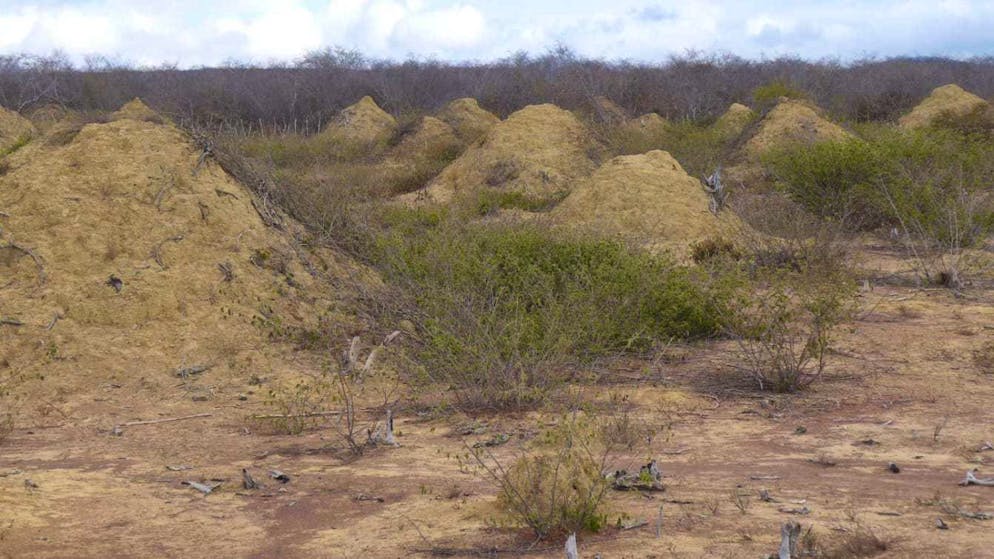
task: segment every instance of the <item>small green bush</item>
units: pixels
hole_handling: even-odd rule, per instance
[[[575,413],[566,417],[556,426],[543,432],[507,466],[485,448],[472,448],[472,456],[484,478],[498,487],[498,504],[514,521],[530,528],[539,539],[578,532],[598,532],[606,525],[607,515],[603,509],[603,500],[612,483],[605,474],[623,451],[631,453],[635,447],[618,441],[618,434],[636,436],[642,445],[652,434],[639,431],[638,436],[628,431],[628,416],[600,420],[591,416]]]
[[[820,379],[835,332],[839,325],[850,319],[855,309],[855,288],[851,279],[841,274],[834,276],[777,272],[761,280],[750,283],[733,304],[726,331],[739,341],[739,366],[756,381],[760,389],[781,393],[792,393],[803,389]]]
[[[392,229],[378,240],[374,260],[388,279],[413,295],[422,316],[425,343],[422,359],[433,380],[451,386],[462,405],[502,408],[528,406],[540,402],[551,388],[563,380],[564,364],[581,363],[615,352],[647,350],[656,339],[712,336],[720,331],[722,294],[707,288],[704,276],[667,260],[634,251],[617,242],[564,236],[533,225],[462,225],[444,222],[432,227],[424,224],[432,220],[414,210],[403,223],[395,209]]]
[[[768,108],[776,104],[779,98],[784,97],[795,99],[806,99],[810,96],[798,87],[783,79],[777,79],[767,84],[755,88],[752,92],[752,96],[754,105],[763,109]]]
[[[886,220],[886,213],[882,207],[876,190],[885,170],[881,160],[882,155],[867,142],[859,138],[835,142],[821,142],[813,145],[795,146],[773,151],[764,156],[764,162],[778,187],[789,194],[792,199],[817,216],[833,219],[855,229],[871,229],[879,226]]]

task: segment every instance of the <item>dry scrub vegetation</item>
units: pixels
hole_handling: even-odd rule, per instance
[[[832,393],[818,384],[837,372],[839,340],[868,307],[869,274],[858,265],[859,249],[870,241],[901,249],[914,273],[885,278],[892,283],[952,289],[959,297],[989,281],[989,245],[994,226],[994,125],[988,105],[941,88],[902,124],[863,121],[909,110],[910,91],[849,91],[830,114],[815,104],[838,93],[798,79],[789,60],[774,61],[749,75],[765,78],[731,98],[643,98],[634,86],[612,100],[567,89],[579,73],[612,90],[616,80],[695,74],[686,64],[711,65],[734,75],[738,62],[679,60],[658,71],[573,60],[568,53],[500,63],[497,73],[517,69],[520,83],[540,79],[562,86],[550,98],[566,105],[526,104],[541,87],[515,95],[493,83],[475,100],[386,98],[386,110],[358,91],[404,71],[458,78],[454,68],[378,67],[341,51],[314,54],[296,67],[271,72],[350,76],[331,104],[311,107],[306,125],[256,121],[253,109],[196,108],[197,114],[156,113],[137,100],[114,113],[78,112],[37,125],[0,112],[0,207],[0,269],[11,270],[9,293],[16,304],[0,303],[0,342],[31,355],[33,365],[0,357],[0,443],[17,424],[15,392],[38,396],[46,386],[24,376],[42,357],[59,375],[79,363],[95,368],[100,352],[116,350],[121,329],[141,330],[146,354],[163,344],[206,358],[201,365],[179,364],[179,386],[207,402],[226,385],[204,387],[198,375],[218,366],[229,383],[263,395],[244,424],[284,442],[322,433],[319,453],[355,469],[405,439],[392,427],[395,412],[427,421],[473,422],[459,433],[479,434],[478,422],[532,422],[536,428],[469,444],[450,459],[497,492],[496,509],[485,514],[494,532],[558,541],[572,533],[626,532],[653,522],[659,539],[664,515],[634,523],[612,491],[639,489],[649,498],[666,484],[657,464],[668,429],[652,407],[631,404],[639,391],[669,390],[677,382],[661,373],[673,347],[710,353],[693,388],[716,404],[745,393],[776,421],[808,390]],[[52,239],[40,244],[42,255],[12,240],[53,225],[29,220],[22,192],[29,189],[47,204],[56,204],[46,176],[66,201],[89,196],[107,226],[99,242],[75,231],[64,235],[80,245],[100,243],[103,263],[132,271],[93,282],[88,261]],[[0,65],[0,84],[18,71],[32,78],[0,100],[24,110],[49,100],[28,98],[48,81],[81,80],[95,105],[103,104],[131,74],[108,69],[57,76],[39,60],[15,59]],[[807,531],[798,548],[807,557],[872,557],[888,550],[890,541],[855,519],[838,537]],[[684,530],[720,516],[722,494],[747,520],[755,506],[753,495],[723,479],[721,491],[692,504],[700,509],[666,524]],[[55,318],[74,334],[32,345],[16,330],[43,298]],[[987,375],[993,360],[989,342],[972,353],[974,368]],[[146,314],[125,322],[125,297],[139,297]],[[114,180],[106,180],[99,149],[130,156],[113,160]],[[633,396],[603,398],[609,385],[631,381]],[[829,77],[887,64],[866,62],[851,68],[818,67]],[[156,235],[141,252],[113,239]],[[136,157],[138,136],[159,149]],[[129,180],[147,190],[140,196],[120,190]],[[352,104],[331,116],[346,93],[355,93]],[[807,507],[783,505],[783,514],[808,514]],[[132,226],[114,221],[119,211],[132,212]],[[821,454],[810,461],[827,468],[837,463]],[[263,70],[245,68],[244,87]],[[172,69],[140,76],[154,83]],[[775,501],[764,488],[757,496],[764,505]],[[235,108],[245,92],[233,91],[229,100]],[[259,489],[246,472],[245,491]],[[69,181],[82,168],[89,180]]]

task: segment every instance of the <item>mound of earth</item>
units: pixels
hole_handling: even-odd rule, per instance
[[[9,150],[33,137],[36,133],[35,128],[30,121],[13,111],[0,107],[0,156],[2,156]]]
[[[111,114],[111,120],[130,119],[134,120],[157,121],[162,120],[161,116],[149,107],[139,98],[135,98],[128,102],[119,109]]]
[[[799,143],[806,144],[849,138],[851,134],[843,128],[824,117],[818,108],[804,101],[781,97],[777,105],[760,120],[753,133],[737,151],[734,157],[734,164],[727,168],[726,179],[729,184],[753,184],[765,181],[761,160],[762,156],[771,150]]]
[[[741,134],[745,129],[756,117],[756,113],[746,106],[739,103],[733,103],[713,124],[714,129],[720,132],[724,137],[733,138]]]
[[[597,233],[621,237],[654,251],[665,250],[684,257],[691,243],[710,237],[731,235],[745,226],[727,208],[716,217],[709,209],[709,200],[699,180],[688,175],[676,160],[666,151],[654,150],[644,154],[615,157],[603,165],[550,212],[550,219],[558,225],[575,227]]]
[[[394,159],[409,160],[417,160],[438,158],[459,151],[463,145],[453,128],[445,122],[432,116],[427,116],[422,118],[411,132],[403,135],[398,143],[391,151],[390,157]]]
[[[398,124],[394,117],[382,110],[371,97],[365,96],[358,102],[342,110],[321,134],[325,138],[343,146],[364,148],[384,143],[394,136],[398,129]]]
[[[640,132],[648,136],[658,137],[666,133],[670,127],[670,122],[656,113],[648,113],[627,121],[626,126],[632,130]]]
[[[764,116],[756,132],[746,143],[743,150],[747,157],[754,159],[773,148],[784,146],[794,142],[811,143],[848,138],[850,134],[840,126],[823,117],[819,109],[803,101],[786,98],[781,98],[776,106]]]
[[[989,103],[982,98],[971,93],[954,84],[949,84],[934,89],[928,97],[919,104],[908,114],[901,117],[898,122],[901,127],[909,129],[925,127],[931,125],[939,117],[948,115],[955,116],[965,116],[979,108],[988,107]]]
[[[607,97],[601,96],[595,96],[592,101],[593,112],[596,118],[602,122],[612,125],[621,125],[629,120],[629,116],[626,110]]]
[[[36,141],[8,157],[9,171],[0,177],[0,302],[0,373],[45,380],[32,390],[72,396],[61,408],[66,414],[91,403],[100,386],[126,386],[130,396],[150,398],[165,414],[174,402],[177,370],[206,366],[200,378],[209,378],[207,398],[220,397],[245,387],[248,377],[291,373],[290,346],[266,340],[297,340],[296,333],[319,332],[342,336],[361,327],[351,313],[346,289],[331,290],[328,280],[343,279],[361,269],[332,252],[301,249],[293,232],[297,226],[285,219],[282,230],[267,226],[256,209],[260,203],[210,158],[203,159],[186,134],[170,124],[156,122],[131,104],[112,122],[87,124],[65,146]]]
[[[494,127],[500,123],[500,119],[495,115],[481,108],[476,100],[471,98],[460,98],[452,101],[445,105],[437,114],[437,118],[450,125],[454,130],[456,134],[464,143],[469,144],[486,135]]]
[[[499,192],[516,193],[535,199],[548,199],[558,197],[569,191],[575,181],[590,174],[594,166],[587,153],[594,145],[588,130],[572,113],[550,104],[528,106],[514,113],[495,127],[480,141],[473,145],[438,175],[424,191],[416,193],[420,199],[442,203],[451,201],[454,197],[487,189]]]

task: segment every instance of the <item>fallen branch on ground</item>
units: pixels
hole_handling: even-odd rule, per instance
[[[153,248],[150,255],[153,259],[160,267],[163,271],[168,268],[162,259],[161,252],[163,245],[168,242],[179,242],[184,239],[184,235],[176,235],[160,242],[156,245]]]
[[[794,521],[790,521],[783,524],[781,528],[781,542],[778,554],[778,559],[790,559],[797,556],[796,553],[797,544],[801,531],[801,525]]]
[[[47,281],[47,275],[45,271],[42,258],[30,248],[18,244],[12,241],[8,241],[6,247],[20,252],[32,258],[38,269],[39,286],[43,284]]]
[[[182,378],[187,378],[190,376],[202,373],[208,371],[215,366],[212,364],[205,365],[196,365],[189,367],[182,368],[178,369],[175,373],[176,376]]]
[[[128,422],[114,427],[126,427],[156,424],[181,421],[198,418],[212,417],[212,413],[200,413],[202,414],[197,414],[185,416],[152,420],[147,420]]]
[[[973,485],[994,487],[994,478],[978,478],[975,476],[973,471],[967,471],[966,476],[959,484],[961,486],[968,486]]]

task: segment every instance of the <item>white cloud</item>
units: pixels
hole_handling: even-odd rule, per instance
[[[480,43],[485,32],[486,24],[483,14],[473,6],[465,5],[456,5],[449,8],[413,13],[408,17],[398,21],[392,37],[395,43],[403,45],[418,45],[422,47],[449,49],[471,47]]]
[[[522,50],[540,54],[558,42],[567,45],[583,55],[611,59],[658,60],[687,49],[729,52],[747,57],[790,53],[813,58],[830,56],[950,54],[960,56],[994,54],[994,2],[971,0],[849,0],[843,4],[813,0],[768,0],[758,13],[754,4],[727,0],[527,0],[233,0],[215,3],[203,0],[0,0],[0,54],[18,52],[45,54],[61,48],[77,60],[92,52],[145,63],[175,62],[185,66],[217,63],[230,59],[260,62],[276,59],[291,60],[312,49],[328,46],[355,47],[369,56],[398,59],[411,54],[451,60],[491,59]]]

